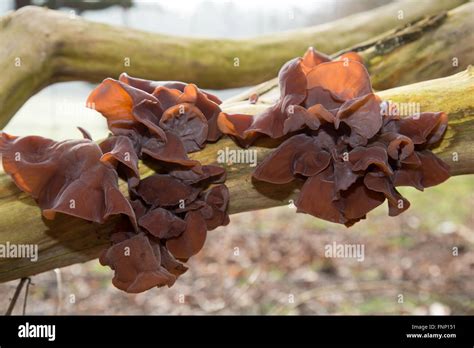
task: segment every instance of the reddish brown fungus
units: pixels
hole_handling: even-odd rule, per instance
[[[217,125],[220,99],[199,89],[194,85],[177,82],[161,83],[134,78],[122,73],[119,80],[106,79],[89,96],[87,103],[105,117],[112,135],[97,145],[86,130],[79,128],[85,139],[59,142],[35,136],[17,138],[4,133],[0,133],[0,150],[5,170],[22,190],[30,194],[36,199],[46,218],[51,219],[60,212],[103,224],[110,215],[122,214],[128,216],[119,220],[110,238],[112,245],[101,254],[100,262],[111,267],[116,272],[112,283],[119,289],[133,293],[141,292],[153,287],[170,286],[188,269],[181,262],[196,254],[203,247],[208,230],[230,223],[227,211],[229,196],[227,188],[222,184],[214,186],[205,191],[211,184],[222,183],[227,175],[222,167],[210,165],[201,165],[199,161],[188,159],[188,153],[202,149],[208,141],[217,141],[222,134]],[[153,161],[158,173],[141,180],[138,166],[140,159]],[[130,199],[126,198],[118,188],[118,176],[128,182]]]
[[[128,292],[139,292],[154,286],[171,285],[186,269],[179,260],[186,260],[198,252],[204,245],[207,231],[230,222],[227,214],[228,190],[223,184],[202,192],[210,184],[223,182],[225,178],[225,169],[215,166],[203,166],[197,161],[188,159],[188,153],[202,149],[207,141],[217,141],[222,134],[217,125],[220,100],[208,93],[203,92],[194,85],[177,82],[161,83],[134,78],[122,73],[118,82],[108,78],[92,92],[88,100],[88,105],[105,115],[113,136],[100,145],[107,148],[113,142],[116,151],[111,151],[101,159],[110,163],[129,181],[130,194],[134,198],[131,203],[138,221],[139,237],[134,236],[111,246],[103,255],[100,261],[115,269],[114,285]],[[161,174],[154,174],[140,181],[136,179],[138,158],[156,161]],[[143,254],[127,262],[118,251],[125,246],[144,249]],[[123,162],[123,153],[135,150],[132,162]],[[130,236],[130,227],[126,232]]]
[[[100,223],[104,223],[109,216],[119,214],[126,214],[134,224],[135,216],[130,204],[118,188],[118,176],[113,167],[107,162],[102,162],[101,157],[106,156],[97,144],[87,139],[79,140],[70,140],[58,142],[38,136],[15,137],[1,132],[0,137],[0,151],[5,172],[10,175],[20,189],[30,194],[37,202],[45,218],[54,219],[56,213],[61,213]]]
[[[429,150],[430,145],[439,142],[447,128],[447,116],[443,113],[423,113],[403,118],[387,114],[382,107],[382,100],[373,93],[367,71],[360,56],[352,51],[334,61],[310,48],[303,57],[294,59],[285,64],[279,72],[280,100],[274,105],[257,116],[220,114],[218,124],[222,132],[230,136],[241,146],[249,146],[257,135],[275,138],[291,135],[258,165],[253,175],[256,180],[277,184],[286,184],[296,179],[305,181],[296,203],[299,212],[304,212],[329,221],[351,225],[364,218],[368,212],[387,200],[391,217],[397,215],[409,208],[409,202],[396,190],[396,186],[412,186],[420,190],[441,183],[449,177],[449,167]]]
[[[152,241],[143,233],[136,234],[132,233],[126,234],[122,232],[120,237],[114,236],[116,238],[124,239],[116,243],[101,254],[99,260],[102,265],[108,265],[115,271],[115,275],[112,281],[115,286],[120,289],[130,293],[137,293],[145,291],[153,287],[166,285],[170,286],[174,284],[176,276],[168,271],[162,264],[160,246]]]
[[[146,138],[156,138],[160,141],[166,141],[163,132],[167,130],[175,133],[179,136],[186,135],[182,138],[187,152],[197,151],[201,148],[204,140],[211,141],[217,141],[222,134],[217,126],[217,118],[220,112],[220,100],[216,97],[202,91],[194,85],[175,82],[162,84],[146,80],[133,78],[127,75],[122,74],[119,81],[111,79],[106,79],[92,92],[87,101],[87,105],[103,114],[107,119],[110,131],[116,135],[129,135],[135,132]]]

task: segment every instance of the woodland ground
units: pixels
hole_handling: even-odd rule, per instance
[[[26,309],[26,314],[287,314],[474,314],[474,181],[472,176],[454,177],[440,186],[428,189],[424,193],[409,189],[402,189],[403,194],[411,201],[412,207],[396,219],[388,217],[386,204],[373,211],[366,220],[349,229],[302,214],[295,214],[292,208],[282,207],[231,216],[231,225],[209,232],[205,248],[189,262],[189,271],[171,288],[154,289],[142,294],[130,295],[116,289],[111,285],[112,270],[101,266],[97,260],[60,269],[60,283],[54,270],[32,277]],[[366,257],[363,262],[348,258],[325,258],[324,245],[333,243],[364,244]],[[0,309],[5,311],[18,281],[0,284]],[[22,312],[23,294],[14,310],[15,315]],[[453,247],[458,247],[459,256],[453,256]]]

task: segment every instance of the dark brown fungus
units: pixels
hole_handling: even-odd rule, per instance
[[[169,272],[166,268],[161,265],[161,257],[160,246],[154,243],[143,233],[138,234],[128,234],[128,238],[113,245],[102,253],[99,260],[102,265],[108,265],[115,271],[115,275],[112,281],[115,286],[120,289],[130,293],[137,293],[145,291],[156,286],[173,285],[177,277]]]
[[[155,174],[140,181],[137,190],[138,194],[143,200],[147,204],[154,207],[169,207],[181,204],[186,204],[190,203],[196,199],[200,192],[200,189],[185,184],[179,180],[169,175],[161,174]]]
[[[166,239],[179,236],[185,229],[186,225],[185,221],[173,214],[172,212],[162,208],[156,208],[151,210],[140,218],[138,221],[139,225],[147,230],[152,235],[161,239]]]
[[[224,168],[218,166],[212,165],[205,165],[203,166],[195,166],[189,169],[175,169],[170,171],[169,174],[174,177],[180,179],[184,183],[190,185],[202,182],[203,181],[210,180],[214,183],[221,183],[225,181],[226,177],[226,172]]]
[[[45,218],[54,219],[56,213],[63,213],[94,222],[103,223],[110,215],[123,214],[129,216],[130,220],[135,224],[135,216],[130,204],[118,188],[118,177],[116,172],[110,164],[101,161],[103,153],[97,144],[87,139],[79,140],[70,140],[58,142],[38,136],[15,137],[1,132],[0,137],[0,151],[5,172],[11,176],[19,188],[33,197],[37,202]]]
[[[128,181],[131,186],[134,187],[139,184],[140,176],[138,166],[138,157],[135,151],[132,141],[128,137],[122,136],[111,136],[99,144],[103,154],[100,160],[105,163],[109,163],[114,166],[121,177]]]
[[[147,100],[155,103],[156,107],[159,108],[157,100],[154,96],[136,88],[130,86],[124,83],[108,78],[103,81],[89,96],[87,100],[87,106],[98,111],[107,119],[108,127],[114,135],[122,135],[127,134],[132,130],[139,128],[139,123],[135,118],[132,111],[134,107],[143,101]],[[158,108],[157,113],[162,111]]]
[[[182,103],[168,108],[163,114],[160,121],[160,125],[163,130],[175,133],[182,142],[187,153],[200,150],[207,138],[208,127],[206,118],[198,108],[192,104],[186,103]]]
[[[323,123],[329,122],[339,124],[336,120],[337,111],[343,104],[356,96],[364,96],[371,91],[369,75],[363,65],[358,62],[362,59],[355,53],[345,56],[345,60],[331,62],[327,56],[310,47],[302,58],[296,58],[286,63],[281,69],[279,75],[280,99],[275,105],[255,117],[248,117],[223,113],[219,115],[219,125],[223,133],[239,139],[239,144],[247,144],[257,138],[256,134],[261,134],[274,138],[280,138],[291,132],[298,131],[306,126],[315,130]]]
[[[133,78],[127,75],[122,74],[119,81],[111,79],[106,79],[92,92],[87,101],[88,106],[100,112],[107,120],[110,129],[114,135],[129,135],[134,132],[138,132],[142,137],[155,138],[162,142],[166,142],[164,131],[173,132],[180,136],[184,134],[183,145],[187,152],[199,151],[204,141],[217,141],[222,134],[217,125],[217,118],[220,112],[220,100],[216,97],[202,91],[192,84],[185,84],[177,82],[161,84],[151,81]]]
[[[112,164],[122,176],[128,180],[132,199],[131,204],[138,220],[138,230],[144,237],[140,239],[140,247],[146,248],[146,237],[150,245],[160,244],[154,255],[161,255],[161,265],[176,277],[187,269],[176,259],[186,260],[202,248],[208,230],[228,223],[227,207],[228,203],[228,191],[222,184],[200,194],[210,184],[223,182],[225,178],[225,169],[215,166],[203,166],[197,161],[189,159],[188,153],[198,151],[204,147],[207,141],[217,141],[222,134],[217,125],[217,118],[220,112],[219,99],[198,89],[195,85],[177,82],[163,83],[134,78],[122,73],[118,81],[107,79],[92,92],[88,100],[88,106],[96,109],[106,118],[110,129],[114,135],[100,145],[108,152],[102,157],[102,161]],[[148,265],[145,270],[137,269],[136,260],[128,261],[116,252],[116,244],[105,253],[109,256],[104,262],[116,270],[114,285],[126,291],[140,291],[156,285],[171,284],[171,280],[156,266],[160,261],[154,262],[151,253],[147,254]],[[137,159],[153,160],[158,166],[160,172],[139,181]],[[123,155],[133,149],[136,155],[128,162],[124,162]],[[130,239],[121,243],[132,243]]]
[[[120,81],[151,94],[158,87],[165,87],[171,89],[175,89],[183,92],[187,84],[183,82],[177,81],[154,81],[132,77],[125,73],[122,73],[119,77],[119,81]],[[201,90],[200,90],[208,99],[217,104],[221,104],[221,100],[216,96]]]
[[[162,140],[155,138],[142,138],[143,140],[141,149],[142,153],[147,155],[152,158],[166,164],[178,165],[186,167],[193,167],[199,164],[199,162],[188,158],[184,144],[176,134],[172,133],[166,133],[166,140]]]
[[[142,235],[140,244],[144,249],[147,242],[152,246],[158,261],[154,262],[148,252],[146,269],[138,269],[133,259],[128,262],[116,250],[115,243],[103,254],[109,256],[104,263],[110,265],[116,272],[113,284],[128,292],[142,291],[146,288],[171,283],[171,279],[163,276],[162,267],[176,277],[185,272],[187,268],[177,259],[185,261],[203,247],[208,230],[227,224],[228,190],[223,184],[202,192],[208,185],[225,181],[226,172],[223,168],[211,165],[202,166],[198,161],[190,160],[187,154],[202,149],[208,141],[216,141],[222,134],[217,126],[217,117],[220,113],[219,100],[211,95],[203,92],[195,86],[180,83],[160,84],[150,81],[132,78],[123,74],[118,81],[107,79],[91,94],[88,103],[106,117],[114,137],[109,138],[101,146],[115,145],[115,152],[111,151],[102,159],[114,165],[129,181],[130,192],[133,199],[131,203],[137,218],[139,231]],[[135,183],[129,164],[121,161],[123,152],[131,148],[135,149],[136,157],[155,161],[161,171]],[[111,109],[109,105],[119,105],[123,109],[119,114],[116,108]],[[122,102],[113,101],[106,98],[121,98]],[[120,243],[132,243],[128,238]]]
[[[390,216],[398,215],[409,207],[409,202],[396,190],[396,186],[412,186],[420,190],[441,183],[449,177],[449,166],[436,157],[428,148],[439,141],[447,129],[447,115],[441,112],[416,114],[406,117],[387,114],[382,107],[382,100],[373,93],[368,73],[360,56],[353,52],[346,53],[335,62],[310,48],[303,57],[294,59],[284,65],[279,73],[280,99],[276,104],[257,116],[220,114],[218,124],[222,131],[242,146],[248,146],[257,135],[278,138],[291,135],[259,164],[253,174],[255,180],[278,184],[285,184],[301,178],[304,182],[296,203],[299,212],[307,213],[326,220],[350,226],[366,217],[367,213],[387,200]]]
[[[115,272],[113,283],[119,289],[132,293],[140,292],[156,287],[173,285],[176,279],[187,270],[181,261],[186,261],[203,247],[207,231],[229,223],[227,212],[229,197],[227,188],[222,184],[208,187],[225,181],[226,169],[212,165],[203,165],[198,161],[189,159],[188,153],[202,149],[208,141],[217,141],[222,134],[217,125],[220,99],[199,89],[195,85],[178,82],[161,83],[134,78],[122,73],[119,80],[105,79],[89,96],[87,105],[103,114],[112,134],[98,145],[93,140],[87,131],[79,127],[84,139],[58,142],[36,136],[18,138],[0,132],[0,150],[5,171],[10,174],[18,187],[35,198],[45,217],[51,219],[60,212],[103,224],[110,215],[122,214],[110,236],[111,246],[102,253],[100,262],[111,267]],[[138,166],[140,159],[152,162],[158,173],[141,180]],[[122,194],[118,187],[119,176],[128,182],[129,200]]]
[[[230,221],[227,212],[229,200],[229,193],[228,188],[224,185],[217,185],[202,193],[200,197],[207,205],[200,209],[201,214],[205,220],[208,230],[212,230],[220,226],[227,225]]]
[[[190,211],[186,213],[186,227],[183,233],[179,236],[175,238],[167,240],[166,245],[167,248],[176,259],[187,259],[199,252],[202,248],[206,239],[207,233],[207,228],[205,220],[198,211]]]
[[[252,133],[246,132],[252,124],[254,118],[252,115],[240,114],[228,114],[221,112],[218,117],[217,123],[219,128],[222,133],[226,134],[234,140],[238,144],[243,147],[248,147],[257,138],[258,134],[255,132]]]

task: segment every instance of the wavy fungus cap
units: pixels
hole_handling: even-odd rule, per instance
[[[431,133],[439,140],[439,128],[445,129],[447,120],[445,114],[422,113],[418,117],[423,120],[418,122],[419,127],[413,128],[403,126],[414,121],[409,119],[395,119],[390,121],[391,125],[386,127],[370,139],[366,145],[353,147],[343,141],[344,137],[336,130],[326,131],[322,129],[316,134],[301,134],[290,137],[260,163],[252,176],[257,180],[277,184],[284,184],[297,179],[303,179],[304,183],[295,205],[299,211],[333,222],[345,224],[349,226],[366,217],[367,213],[388,199],[389,216],[395,216],[409,208],[409,202],[396,190],[396,186],[412,186],[420,190],[441,183],[449,178],[449,166],[439,159],[425,147],[433,137],[425,136],[425,142],[414,144],[412,138],[419,139],[416,135]],[[394,129],[406,129],[405,134],[396,133]]]
[[[188,269],[182,263],[200,251],[206,239],[207,231],[229,223],[227,211],[229,196],[228,188],[222,184],[226,177],[226,169],[212,165],[202,165],[199,161],[190,159],[187,154],[202,149],[208,141],[216,141],[223,135],[217,127],[220,99],[199,89],[195,85],[178,82],[161,83],[134,78],[122,73],[119,80],[105,79],[89,96],[87,105],[103,114],[112,134],[97,145],[86,130],[78,128],[85,139],[58,142],[37,136],[16,137],[0,132],[0,147],[5,171],[10,174],[18,187],[35,198],[45,217],[51,219],[59,212],[103,224],[111,215],[122,214],[128,216],[118,221],[110,237],[112,244],[100,257],[100,262],[111,267],[116,272],[112,283],[119,289],[133,293],[141,292],[156,286],[173,285],[176,279]],[[140,158],[145,160],[158,172],[141,180],[138,166]],[[129,200],[119,191],[118,177],[128,182]]]
[[[171,286],[180,275],[184,273],[187,269],[182,263],[200,251],[204,245],[207,235],[207,231],[229,223],[227,212],[229,198],[228,189],[223,185],[216,185],[205,191],[184,184],[177,178],[166,175],[156,174],[146,179],[142,180],[135,194],[137,199],[131,202],[137,218],[140,232],[136,234],[128,221],[120,221],[111,237],[112,245],[102,253],[100,260],[101,264],[110,266],[115,272],[113,284],[121,290],[134,293],[165,285]],[[220,176],[215,176],[217,181]]]
[[[178,81],[157,81],[135,78],[130,76],[124,72],[119,77],[119,81],[123,82],[131,86],[142,90],[146,92],[151,94],[158,87],[165,87],[171,89],[175,89],[183,92],[185,88],[188,84]],[[217,104],[222,104],[221,100],[216,96],[210,93],[200,90],[207,98]]]
[[[254,179],[275,184],[286,184],[294,180],[301,180],[303,184],[296,203],[299,212],[307,213],[329,221],[350,225],[366,217],[368,212],[387,200],[391,217],[397,215],[409,208],[409,202],[396,190],[397,186],[411,186],[421,189],[441,183],[449,177],[449,167],[429,150],[430,145],[439,142],[447,128],[447,116],[443,113],[423,113],[404,118],[384,113],[381,99],[373,93],[368,72],[363,65],[361,57],[352,51],[334,61],[310,48],[303,57],[291,60],[282,67],[279,74],[280,100],[258,116],[220,114],[218,124],[223,132],[231,137],[241,146],[248,146],[258,136],[267,136],[273,138],[289,137],[259,164],[253,174]]]
[[[217,118],[220,112],[220,100],[216,97],[199,89],[194,85],[175,82],[161,84],[157,82],[134,78],[122,73],[118,81],[110,78],[104,80],[88,97],[87,106],[96,110],[106,117],[109,128],[114,135],[132,135],[137,137],[136,133],[147,139],[152,138],[162,142],[167,142],[166,132],[182,137],[183,145],[187,153],[200,150],[203,146],[204,141],[216,141],[223,135],[217,126]]]
[[[98,145],[88,139],[78,140],[69,140],[58,142],[38,136],[15,137],[1,132],[0,137],[0,151],[5,172],[11,176],[18,187],[23,191],[31,195],[37,202],[45,218],[53,219],[58,212],[70,215],[94,222],[103,223],[110,215],[126,214],[135,225],[135,215],[130,204],[118,188],[118,177],[114,167],[105,159],[110,153],[104,154]],[[115,148],[111,146],[111,151],[115,153]]]
[[[109,163],[114,167],[115,167],[119,175],[124,179],[128,181],[129,185],[133,187],[138,185],[140,177],[138,166],[138,157],[135,151],[132,141],[127,136],[111,136],[98,144],[103,154],[100,159],[103,163]]]
[[[169,272],[162,261],[162,255],[160,245],[149,238],[143,233],[136,234],[132,233],[118,232],[111,238],[115,239],[115,243],[101,254],[99,260],[102,265],[108,265],[115,271],[115,275],[112,281],[115,286],[120,289],[130,293],[137,293],[145,291],[154,287],[160,287],[165,285],[170,286],[174,284],[176,276]],[[165,257],[170,257],[170,254]]]
[[[235,115],[223,113],[219,115],[218,124],[222,132],[236,139],[239,144],[247,146],[260,135],[264,135],[274,138],[280,138],[290,133],[306,128],[317,130],[322,124],[330,122],[339,124],[341,115],[337,116],[338,110],[342,107],[349,107],[346,103],[354,104],[353,98],[376,98],[366,96],[372,93],[369,75],[362,63],[362,59],[357,53],[351,52],[341,56],[341,60],[333,61],[328,57],[310,47],[302,58],[296,58],[286,63],[281,69],[279,73],[280,99],[276,104],[255,117],[248,115]],[[349,122],[349,127],[353,126]]]

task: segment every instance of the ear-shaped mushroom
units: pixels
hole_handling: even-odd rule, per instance
[[[202,147],[207,138],[208,128],[207,120],[200,110],[194,105],[187,103],[182,103],[169,108],[162,115],[160,122],[160,127],[167,132],[172,132],[178,136],[183,144],[187,153],[192,152],[199,151]]]
[[[205,242],[207,234],[206,222],[202,216],[198,211],[188,211],[185,219],[186,223],[186,229],[178,238],[168,239],[166,243],[167,248],[175,258],[182,259],[187,259],[199,252],[202,248]]]
[[[199,162],[188,158],[185,148],[179,136],[171,132],[165,132],[166,140],[163,140],[155,138],[143,138],[142,149],[143,153],[159,161],[170,164],[176,164],[187,167],[192,167],[198,165]]]
[[[329,153],[321,149],[313,138],[304,134],[300,134],[292,137],[285,141],[259,164],[253,174],[254,179],[275,184],[283,184],[291,182],[295,179],[296,174],[307,176],[313,176],[324,170],[329,164],[331,157]]]
[[[295,203],[298,212],[310,214],[328,221],[339,223],[345,223],[347,220],[336,205],[333,203],[334,193],[335,192],[333,171],[332,167],[328,167],[323,171],[307,179],[301,189],[301,191]]]
[[[284,64],[279,73],[280,98],[278,102],[260,114],[253,117],[249,115],[228,115],[224,113],[219,116],[218,125],[222,132],[229,135],[240,145],[246,147],[256,138],[256,134],[263,134],[273,138],[279,138],[291,132],[301,131],[306,127],[313,130],[317,130],[321,123],[334,122],[337,109],[345,102],[357,97],[362,97],[372,92],[367,71],[361,63],[361,59],[358,54],[350,52],[343,56],[343,61],[330,62],[330,58],[310,47],[302,58],[296,58]],[[359,141],[360,135],[356,134],[349,139],[353,142]],[[357,120],[350,120],[355,123],[354,128],[359,131]],[[358,118],[362,118],[364,113],[362,109]]]
[[[390,133],[384,133],[379,136],[376,140],[383,142],[387,147],[387,152],[390,157],[395,160],[400,160],[402,161],[407,159],[414,153],[415,147],[411,139],[403,135],[396,133],[388,132]]]
[[[161,265],[169,272],[177,277],[178,277],[186,272],[188,268],[185,266],[174,257],[165,246],[160,244],[161,260]]]
[[[255,116],[252,125],[244,132],[244,136],[247,137],[255,133],[260,133],[268,136],[272,138],[279,138],[285,135],[284,132],[284,126],[287,115],[285,109],[282,105],[282,102],[278,102],[278,103],[264,111],[260,114]]]
[[[203,182],[204,181],[209,180],[213,183],[221,183],[225,181],[226,177],[226,170],[222,167],[211,165],[205,165],[203,166],[196,166],[192,168],[176,169],[170,171],[169,174],[174,177],[180,180],[185,184],[190,185]]]
[[[207,230],[212,230],[220,226],[227,225],[230,221],[228,216],[227,211],[229,200],[229,191],[225,185],[217,185],[206,191],[201,194],[201,199],[211,208],[208,215],[203,215],[207,226]],[[202,214],[202,208],[201,211]]]
[[[154,236],[160,239],[166,239],[176,237],[180,235],[184,231],[186,227],[185,221],[180,218],[169,211],[165,209],[161,208],[156,208],[151,210],[141,217],[138,221],[139,226],[143,227],[150,233]]]
[[[183,183],[179,180],[169,175],[161,174],[155,174],[140,181],[140,182],[137,188],[137,192],[142,199],[148,204],[154,207],[167,207],[179,205],[181,202],[186,204],[194,201],[201,191],[199,188],[192,187]]]
[[[353,147],[367,144],[367,141],[377,134],[382,126],[382,116],[380,112],[380,98],[373,94],[369,93],[360,98],[352,99],[344,103],[337,112],[335,123],[337,129],[340,122],[344,123],[349,126],[351,132],[347,142]]]
[[[353,224],[351,223],[365,218],[367,213],[383,203],[385,199],[385,197],[383,193],[371,190],[366,187],[360,178],[356,183],[352,185],[346,190],[341,192],[341,198],[336,203],[336,204],[342,212],[347,221],[346,223]]]
[[[364,185],[369,189],[376,192],[380,192],[384,194],[388,201],[389,211],[389,216],[396,216],[409,208],[410,204],[395,188],[393,184],[390,179],[384,175],[379,175],[381,174],[371,172],[367,174],[364,178]]]
[[[349,160],[352,164],[352,171],[365,171],[371,166],[375,166],[379,168],[384,173],[389,176],[393,174],[392,168],[388,162],[388,158],[386,150],[384,148],[377,146],[373,146],[369,147],[357,147],[352,150],[349,154]]]
[[[102,113],[107,119],[109,128],[114,135],[125,135],[141,139],[140,145],[147,143],[143,152],[155,158],[160,157],[165,147],[167,132],[174,132],[180,139],[186,152],[198,151],[203,147],[205,141],[217,141],[222,134],[217,125],[217,119],[221,110],[217,104],[221,102],[215,97],[200,90],[193,84],[184,84],[177,82],[169,84],[160,84],[156,82],[133,78],[125,74],[121,74],[120,81],[109,79],[104,80],[91,94],[88,99],[88,106]],[[183,156],[179,156],[178,162],[184,160]],[[137,152],[141,154],[141,146]],[[174,141],[173,147],[178,143]],[[171,148],[167,145],[166,150]]]
[[[299,105],[306,97],[306,90],[305,86],[306,82],[306,76],[301,66],[302,60],[301,58],[295,58],[284,65],[281,69],[278,76],[279,80],[281,98],[280,100],[281,104],[280,106],[283,110],[290,105]]]
[[[160,84],[122,74],[119,81],[106,78],[89,96],[87,105],[103,114],[113,135],[97,145],[86,130],[79,128],[85,140],[57,142],[39,137],[18,138],[0,132],[0,149],[5,171],[11,175],[18,186],[36,199],[46,218],[52,219],[58,211],[102,224],[110,215],[123,214],[129,217],[118,220],[110,239],[113,245],[101,254],[100,262],[115,270],[114,285],[127,292],[138,293],[155,286],[172,285],[187,269],[177,258],[184,262],[202,248],[208,230],[229,223],[227,212],[229,194],[225,185],[214,186],[201,194],[210,184],[224,182],[226,175],[224,168],[211,165],[202,166],[199,161],[189,159],[187,153],[202,149],[207,141],[216,141],[222,134],[217,125],[217,118],[220,112],[219,99],[198,89],[195,85],[176,82]],[[140,181],[138,166],[139,159],[155,160],[159,173]],[[118,173],[129,183],[130,202],[118,190]]]
[[[168,81],[166,82],[154,81],[132,77],[126,73],[122,73],[118,80],[131,86],[142,90],[150,94],[158,87],[164,87],[170,89],[175,89],[183,92],[187,84],[183,82],[177,81]],[[200,90],[198,90],[202,93],[210,100],[217,104],[222,104],[221,100],[216,96],[210,93]]]
[[[132,113],[136,121],[140,123],[147,128],[150,134],[160,140],[165,141],[166,137],[165,131],[159,126],[159,122],[161,118],[163,112],[161,104],[157,102],[149,100],[144,100],[139,103],[132,108]],[[145,133],[143,129],[140,133]]]
[[[369,75],[365,67],[357,61],[350,60],[348,61],[334,61],[318,65],[307,74],[307,90],[318,88],[323,89],[330,92],[336,99],[345,101],[351,99],[357,98],[372,93],[372,89]]]
[[[305,53],[302,58],[301,64],[302,70],[305,75],[307,75],[313,68],[322,63],[330,62],[331,58],[328,56],[320,52],[316,51],[313,47],[309,47]]]
[[[405,118],[393,119],[384,127],[384,131],[388,132],[391,131],[406,136],[411,139],[414,144],[423,144],[428,145],[436,143],[441,139],[447,128],[447,115],[441,111],[436,113],[422,113]]]
[[[283,129],[283,133],[286,134],[293,132],[302,130],[303,128],[307,128],[313,130],[318,130],[323,123],[334,123],[335,119],[334,115],[330,112],[323,106],[321,104],[317,104],[312,106],[307,109],[301,106],[292,106],[288,107],[287,112],[288,117],[284,122]]]
[[[120,289],[130,293],[137,293],[145,291],[154,287],[160,287],[166,285],[170,286],[174,284],[176,276],[168,272],[166,268],[161,266],[161,255],[159,246],[153,247],[150,240],[142,232],[118,243],[113,245],[102,253],[99,260],[102,265],[108,265],[115,271],[115,275],[112,281],[115,286]]]
[[[102,152],[98,145],[88,139],[78,140],[70,140],[58,142],[38,136],[15,137],[1,132],[0,137],[0,152],[3,157],[3,165],[5,172],[9,174],[20,189],[29,194],[37,201],[46,219],[53,219],[56,213],[62,213],[78,217],[87,220],[102,223],[111,215],[126,214],[135,225],[135,215],[128,201],[118,189],[118,175],[112,166],[101,161]]]
[[[103,154],[100,159],[100,161],[111,164],[116,168],[118,173],[128,181],[131,187],[135,187],[138,183],[140,179],[140,175],[138,169],[138,157],[136,153],[132,142],[128,137],[122,136],[112,136],[103,141],[99,145]]]
[[[332,61],[310,48],[303,58],[292,59],[282,67],[279,76],[281,96],[278,102],[257,116],[220,114],[218,124],[222,131],[230,136],[241,146],[248,146],[250,135],[265,135],[275,139],[291,135],[258,165],[253,174],[253,179],[276,184],[286,184],[297,178],[306,180],[296,202],[299,211],[349,226],[366,217],[367,213],[387,199],[391,216],[397,215],[409,207],[409,202],[398,193],[395,187],[409,185],[420,189],[441,183],[449,177],[449,167],[427,150],[429,146],[439,141],[447,128],[447,116],[443,113],[424,113],[405,118],[382,113],[381,100],[372,91],[369,75],[360,56],[352,51],[343,55],[336,61]]]
[[[424,150],[416,153],[417,157],[420,161],[420,165],[403,164],[395,173],[394,178],[394,186],[411,186],[423,191],[425,188],[437,185],[445,181],[450,177],[449,170],[449,166],[428,150]]]
[[[254,119],[253,115],[241,114],[229,114],[222,112],[218,116],[217,121],[217,125],[219,129],[222,133],[227,135],[233,139],[236,143],[243,147],[249,147],[256,138],[256,132],[251,132],[247,131],[253,123]]]
[[[141,90],[115,80],[107,78],[97,87],[93,91],[89,96],[87,100],[87,106],[98,111],[107,119],[108,127],[114,134],[119,134],[119,131],[124,128],[129,129],[134,127],[136,122],[132,112],[133,107],[144,100],[149,100],[157,103],[156,98],[149,94]]]
[[[217,125],[217,118],[221,111],[220,106],[219,108],[220,101],[216,102],[216,100],[214,96],[204,93],[200,90],[194,85],[190,83],[184,90],[184,95],[188,89],[188,94],[192,94],[193,98],[180,100],[181,103],[186,103],[184,102],[192,103],[200,110],[205,117],[207,121],[208,126],[207,141],[213,142],[218,140],[222,136],[222,132],[219,129]]]

